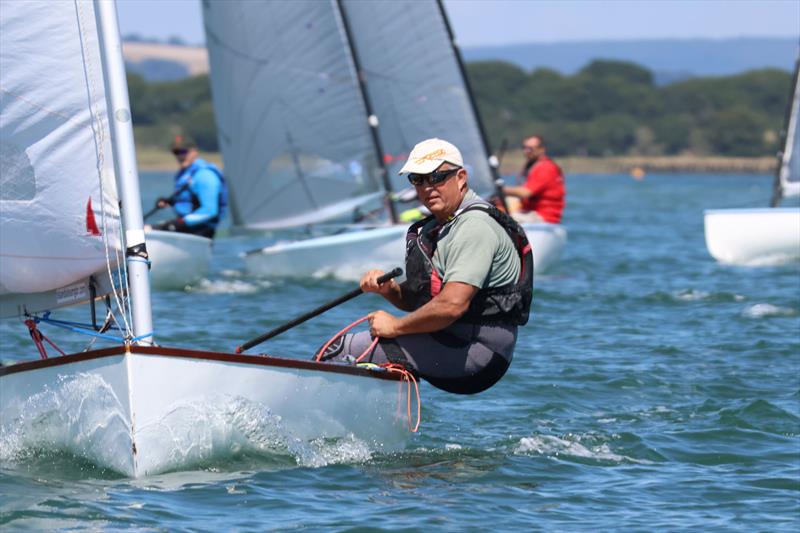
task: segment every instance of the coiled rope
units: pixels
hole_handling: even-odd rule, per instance
[[[365,351],[358,356],[355,360],[355,365],[365,368],[379,368],[392,373],[400,373],[407,386],[407,420],[409,432],[417,433],[421,420],[421,399],[419,389],[419,384],[413,373],[408,371],[403,365],[392,363],[377,364],[371,363],[361,363],[361,360],[374,350],[379,341],[380,337],[375,337]],[[325,343],[316,355],[314,359],[316,362],[320,362],[322,356],[330,345],[338,338],[357,325],[369,319],[368,315],[355,321],[338,332]],[[416,422],[412,424],[412,383],[414,388],[416,399]]]

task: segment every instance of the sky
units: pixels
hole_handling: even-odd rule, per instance
[[[460,47],[471,47],[538,42],[680,38],[780,37],[794,37],[800,40],[800,0],[444,0],[445,7]],[[154,38],[163,41],[175,35],[188,44],[202,45],[204,41],[200,0],[117,0],[118,11],[122,36],[136,34],[144,38]]]

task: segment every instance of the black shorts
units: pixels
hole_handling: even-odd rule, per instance
[[[380,364],[391,362],[401,364],[436,387],[449,392],[461,394],[475,394],[488,389],[500,380],[510,366],[517,337],[517,326],[479,325],[456,323],[438,332],[400,336],[394,339],[381,339],[376,347],[360,361]],[[368,331],[345,335],[333,343],[324,356],[326,360],[349,360],[349,356],[358,357],[368,348],[372,341]]]

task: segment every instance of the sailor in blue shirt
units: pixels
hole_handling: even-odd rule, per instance
[[[227,186],[223,174],[215,165],[200,158],[196,145],[192,140],[179,135],[172,144],[171,149],[179,165],[179,169],[175,176],[175,191],[170,198],[159,198],[156,205],[161,208],[171,205],[176,215],[175,219],[153,226],[154,229],[190,233],[212,238],[219,223],[225,214],[227,203]]]

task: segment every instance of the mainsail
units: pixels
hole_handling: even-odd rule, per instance
[[[470,172],[470,186],[483,195],[491,194],[493,187],[493,178],[479,122],[460,64],[460,58],[452,40],[443,9],[437,1],[399,0],[341,0],[342,14],[349,22],[354,55],[358,57],[366,81],[365,86],[380,124],[378,130],[390,175],[395,179],[394,190],[408,187],[408,183],[396,175],[413,146],[422,139],[433,137],[444,138],[459,147]]]
[[[787,115],[784,146],[781,154],[773,202],[773,206],[777,205],[782,197],[800,196],[800,134],[798,130],[800,126],[800,57],[798,57],[795,67],[793,81],[793,86]]]
[[[48,308],[75,303],[89,298],[89,275],[108,272],[108,266],[119,261],[114,252],[119,249],[119,212],[100,47],[93,2],[75,1],[3,2],[0,12],[0,220],[0,298],[3,304],[3,314],[11,314],[13,309],[37,310],[31,302],[42,301],[33,295],[55,292],[47,304]]]
[[[332,1],[303,0],[291,2],[209,1],[203,2],[204,21],[212,73],[212,90],[221,148],[231,186],[231,210],[235,224],[255,228],[278,228],[310,224],[351,213],[355,207],[383,196],[379,178],[380,166],[367,120],[367,114],[337,4]]]

